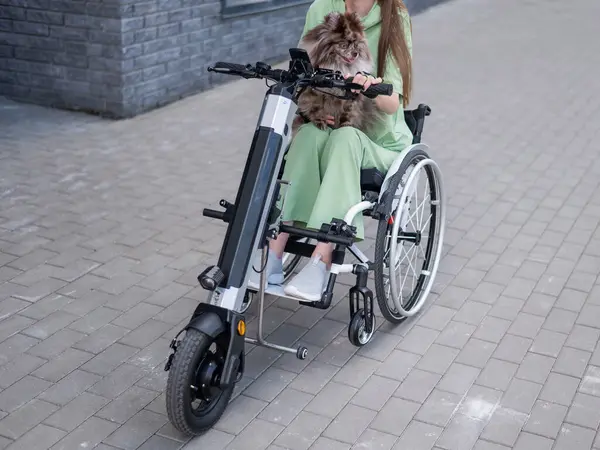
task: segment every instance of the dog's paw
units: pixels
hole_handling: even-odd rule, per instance
[[[322,119],[324,120],[316,120],[313,122],[315,126],[319,129],[324,131],[327,130],[328,126],[329,126],[326,120]]]
[[[357,127],[357,124],[352,121],[346,120],[348,121],[342,121],[339,126],[340,128],[345,127]]]

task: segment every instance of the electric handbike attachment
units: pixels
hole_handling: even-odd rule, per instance
[[[281,177],[285,152],[291,139],[292,123],[296,115],[298,97],[305,88],[324,89],[328,93],[344,98],[362,95],[372,98],[392,94],[392,86],[388,84],[375,85],[360,94],[351,91],[363,89],[338,72],[313,68],[305,50],[290,49],[290,61],[288,70],[274,69],[261,61],[253,66],[219,62],[207,70],[217,73],[235,75],[248,79],[256,78],[273,82],[266,93],[234,204],[221,200],[222,211],[205,209],[202,215],[222,220],[228,225],[217,265],[209,267],[198,276],[199,284],[209,292],[207,302],[199,304],[188,323],[171,342],[171,350],[165,368],[169,372],[166,393],[167,414],[174,427],[186,434],[201,434],[213,426],[222,415],[232,395],[234,387],[244,372],[246,342],[294,354],[301,360],[307,357],[306,347],[290,348],[269,343],[263,338],[263,317],[266,277],[262,269],[258,297],[258,332],[255,339],[246,337],[245,305],[250,294],[247,284],[255,255],[262,250],[262,268],[266,266],[268,241],[284,231],[295,237],[289,241],[285,252],[299,256],[310,256],[313,246],[305,241],[312,240],[336,244],[333,259],[334,265],[323,298],[316,302],[299,301],[302,305],[325,309],[331,305],[336,275],[341,272],[354,273],[358,280],[349,292],[351,320],[349,330],[350,341],[357,346],[364,345],[374,333],[375,325],[373,294],[367,285],[369,261],[354,245],[356,228],[351,225],[353,217],[362,210],[349,211],[344,220],[336,219],[319,230],[310,230],[281,224],[281,212],[275,207],[282,182]],[[359,264],[342,264],[346,247],[359,259]],[[417,165],[431,162],[423,151],[417,150],[413,159]],[[402,180],[389,180],[399,186]],[[423,108],[423,118],[430,112]],[[395,199],[383,200],[391,205]],[[404,315],[413,315],[403,309]],[[439,257],[436,252],[435,266]]]

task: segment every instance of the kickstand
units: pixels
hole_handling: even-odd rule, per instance
[[[306,347],[293,348],[289,347],[281,346],[267,342],[263,336],[264,304],[265,294],[265,290],[267,282],[266,275],[266,268],[268,253],[268,245],[262,249],[261,267],[260,278],[258,293],[259,299],[258,310],[258,330],[256,339],[246,338],[246,342],[284,352],[295,354],[298,359],[306,359],[308,352]]]

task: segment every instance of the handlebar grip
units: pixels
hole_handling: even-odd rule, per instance
[[[270,69],[266,70],[263,70],[259,72],[258,73],[263,77],[269,78],[273,80],[281,81],[285,78],[288,73],[289,72],[279,69]]]
[[[243,72],[247,71],[247,70],[246,66],[240,64],[224,62],[216,62],[213,68],[218,70],[221,69],[225,69],[234,72]]]
[[[380,95],[384,95],[388,96],[392,95],[393,91],[393,85],[389,84],[382,83],[380,84],[372,85],[362,94],[369,98],[374,98]]]

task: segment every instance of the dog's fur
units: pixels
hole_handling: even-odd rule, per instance
[[[308,52],[311,62],[315,68],[329,69],[352,75],[362,71],[367,72],[372,71],[373,61],[367,43],[364,28],[358,15],[353,13],[329,13],[323,23],[308,31],[300,43],[300,47]],[[335,123],[332,127],[336,128],[348,126],[354,127],[364,132],[368,131],[379,118],[380,113],[373,100],[361,95],[352,100],[341,99],[309,88],[299,98],[298,105],[299,111],[311,122],[321,129],[325,129],[329,126],[326,122],[326,116],[333,116]],[[344,95],[343,91],[339,89],[329,89],[333,94]]]

